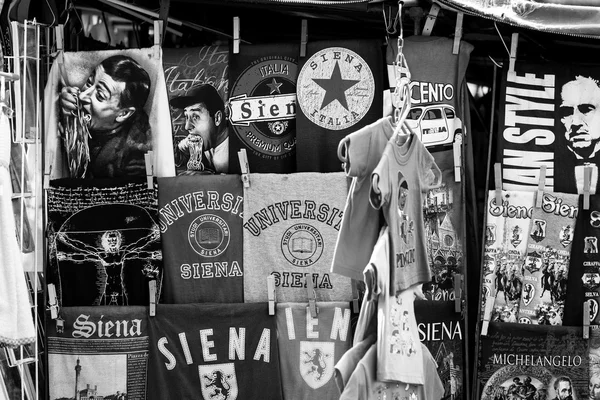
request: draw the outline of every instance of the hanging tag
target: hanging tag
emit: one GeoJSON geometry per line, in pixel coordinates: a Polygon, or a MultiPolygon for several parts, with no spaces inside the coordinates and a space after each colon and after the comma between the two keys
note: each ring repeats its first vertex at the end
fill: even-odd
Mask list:
{"type": "Polygon", "coordinates": [[[49,189],[50,175],[51,175],[53,159],[52,154],[52,152],[46,150],[45,154],[46,156],[44,161],[45,163],[44,168],[43,189],[49,189]]]}
{"type": "Polygon", "coordinates": [[[64,320],[63,318],[59,316],[56,320],[56,331],[58,334],[62,334],[64,331],[64,320]]]}
{"type": "Polygon", "coordinates": [[[311,274],[305,274],[305,283],[307,290],[307,294],[309,305],[310,314],[312,318],[317,318],[318,314],[318,310],[316,306],[316,294],[311,274]]]}
{"type": "Polygon", "coordinates": [[[423,37],[424,36],[430,36],[433,28],[435,24],[438,14],[440,10],[440,6],[436,3],[433,3],[427,16],[424,28],[422,32],[423,37]]]}
{"type": "Polygon", "coordinates": [[[275,315],[276,294],[275,291],[275,277],[272,275],[268,275],[267,279],[268,301],[269,315],[275,315]]]}
{"type": "Polygon", "coordinates": [[[590,166],[585,165],[584,169],[584,173],[583,196],[583,209],[585,210],[589,210],[590,206],[590,188],[591,184],[592,172],[593,168],[590,166]]]}
{"type": "Polygon", "coordinates": [[[539,209],[542,205],[542,201],[545,187],[546,173],[546,166],[542,165],[540,169],[540,172],[538,186],[536,196],[535,207],[539,209]]]}
{"type": "Polygon", "coordinates": [[[306,55],[307,39],[307,21],[306,19],[302,19],[301,24],[301,34],[300,53],[300,57],[305,57],[306,55]]]}
{"type": "Polygon", "coordinates": [[[154,23],[154,44],[153,49],[155,58],[158,59],[160,58],[160,54],[162,43],[162,37],[164,22],[161,20],[155,20],[154,23]]]}
{"type": "Polygon", "coordinates": [[[156,279],[155,281],[154,279],[149,281],[149,316],[154,317],[156,314],[156,279]]]}
{"type": "Polygon", "coordinates": [[[453,54],[455,55],[459,54],[460,48],[460,44],[462,36],[462,30],[464,14],[462,12],[458,12],[457,15],[457,19],[455,29],[454,41],[453,46],[453,54]]]}
{"type": "Polygon", "coordinates": [[[491,317],[495,301],[495,297],[491,296],[486,297],[486,298],[484,314],[482,326],[481,333],[482,336],[486,336],[488,332],[489,324],[491,317]]]}
{"type": "Polygon", "coordinates": [[[584,302],[583,307],[583,338],[585,339],[589,339],[590,333],[590,300],[588,300],[584,302]]]}
{"type": "Polygon", "coordinates": [[[242,174],[241,177],[244,187],[246,188],[250,187],[249,166],[246,149],[242,149],[238,151],[238,157],[242,174]]]}
{"type": "Polygon", "coordinates": [[[515,71],[515,65],[517,57],[517,50],[518,46],[519,34],[516,32],[512,34],[511,41],[510,57],[509,64],[509,73],[514,73],[515,71]]]}
{"type": "Polygon", "coordinates": [[[49,309],[51,314],[51,319],[57,319],[58,317],[58,308],[59,310],[57,298],[56,289],[54,284],[48,284],[47,286],[48,300],[49,309]]]}
{"type": "Polygon", "coordinates": [[[453,143],[453,147],[454,169],[454,176],[455,182],[461,182],[461,178],[462,156],[462,145],[463,137],[462,133],[455,135],[455,139],[453,143]]]}
{"type": "Polygon", "coordinates": [[[153,189],[154,187],[154,172],[153,159],[154,161],[153,151],[148,151],[148,152],[144,154],[146,172],[147,182],[147,188],[149,189],[153,189]]]}
{"type": "Polygon", "coordinates": [[[240,18],[236,16],[237,17],[233,17],[233,53],[235,54],[239,54],[240,40],[240,18]]]}
{"type": "Polygon", "coordinates": [[[495,163],[494,166],[495,188],[495,195],[496,205],[500,207],[502,204],[502,185],[501,164],[499,163],[495,163]]]}
{"type": "Polygon", "coordinates": [[[453,281],[454,286],[455,304],[455,312],[459,314],[462,310],[462,274],[455,273],[453,277],[454,279],[454,283],[453,281]]]}

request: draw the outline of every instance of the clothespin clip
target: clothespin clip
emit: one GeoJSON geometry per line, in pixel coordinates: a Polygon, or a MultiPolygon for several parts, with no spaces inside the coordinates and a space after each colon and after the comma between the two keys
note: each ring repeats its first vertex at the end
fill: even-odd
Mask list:
{"type": "Polygon", "coordinates": [[[546,173],[546,166],[542,165],[540,169],[538,186],[536,195],[535,208],[540,208],[542,205],[542,201],[545,187],[546,173]]]}
{"type": "Polygon", "coordinates": [[[153,189],[154,187],[154,169],[153,162],[154,160],[153,151],[148,151],[148,152],[144,154],[146,172],[147,182],[147,188],[149,189],[153,189]]]}
{"type": "Polygon", "coordinates": [[[155,281],[154,279],[149,281],[149,316],[153,318],[156,314],[156,279],[155,281]]]}
{"type": "Polygon", "coordinates": [[[455,28],[455,32],[453,46],[453,54],[455,55],[459,54],[460,48],[460,44],[462,36],[462,30],[464,14],[462,12],[458,12],[457,15],[457,19],[455,28]]]}
{"type": "Polygon", "coordinates": [[[309,305],[310,314],[312,318],[317,318],[318,314],[318,309],[316,306],[316,293],[314,287],[314,283],[311,275],[306,273],[305,279],[305,283],[307,290],[307,294],[309,305]]]}
{"type": "Polygon", "coordinates": [[[455,312],[459,314],[462,310],[462,274],[457,273],[453,275],[453,279],[455,300],[455,312]]]}
{"type": "Polygon", "coordinates": [[[63,62],[64,42],[64,26],[63,24],[59,24],[54,28],[55,30],[55,34],[56,46],[57,56],[56,61],[59,65],[64,63],[63,62]]]}
{"type": "Polygon", "coordinates": [[[300,57],[305,57],[306,55],[307,39],[307,19],[302,19],[301,24],[301,38],[300,53],[300,57]]]}
{"type": "Polygon", "coordinates": [[[489,324],[491,317],[495,301],[495,297],[491,296],[487,296],[485,302],[485,307],[482,326],[481,333],[482,336],[486,336],[488,332],[489,326],[489,324]]]}
{"type": "Polygon", "coordinates": [[[519,34],[516,32],[512,33],[511,42],[510,56],[509,65],[509,73],[514,73],[515,71],[515,66],[517,55],[518,42],[519,38],[519,34]]]}
{"type": "Polygon", "coordinates": [[[352,297],[352,307],[353,313],[357,314],[360,312],[359,303],[359,293],[356,280],[355,279],[351,279],[352,297]]]}
{"type": "Polygon", "coordinates": [[[454,171],[454,178],[455,182],[461,182],[461,178],[462,156],[462,152],[463,134],[459,132],[455,137],[453,144],[454,171]]]}
{"type": "Polygon", "coordinates": [[[233,17],[233,53],[235,54],[239,54],[240,42],[240,18],[236,16],[237,17],[233,17]]]}
{"type": "Polygon", "coordinates": [[[438,14],[440,10],[440,6],[436,3],[434,2],[431,7],[426,19],[425,25],[423,30],[422,33],[423,36],[430,36],[433,28],[435,24],[438,14]]]}
{"type": "Polygon", "coordinates": [[[584,168],[584,172],[583,195],[583,209],[585,210],[589,210],[590,206],[590,190],[592,174],[592,167],[590,166],[585,166],[584,168]]]}
{"type": "Polygon", "coordinates": [[[502,185],[501,164],[499,163],[495,163],[494,166],[495,189],[495,198],[497,206],[501,206],[502,204],[502,185]]]}
{"type": "Polygon", "coordinates": [[[238,151],[238,158],[240,163],[241,173],[242,173],[241,177],[244,187],[246,188],[250,187],[249,169],[249,165],[247,155],[246,149],[242,149],[238,151]]]}
{"type": "Polygon", "coordinates": [[[48,304],[49,304],[48,308],[51,314],[51,319],[54,319],[53,320],[58,318],[58,310],[59,310],[57,298],[56,289],[54,284],[48,284],[47,286],[48,300],[48,304]]]}
{"type": "Polygon", "coordinates": [[[154,52],[154,56],[157,60],[160,56],[160,53],[162,42],[163,29],[164,25],[164,21],[162,20],[155,20],[154,23],[154,44],[153,48],[154,52]]]}
{"type": "Polygon", "coordinates": [[[44,168],[43,189],[49,189],[50,176],[52,171],[52,165],[53,161],[52,156],[52,152],[48,151],[45,152],[46,156],[44,161],[45,163],[44,168]]]}
{"type": "Polygon", "coordinates": [[[268,278],[267,279],[268,302],[269,315],[275,315],[276,294],[275,289],[275,278],[272,274],[266,277],[268,278]]]}
{"type": "Polygon", "coordinates": [[[588,300],[584,302],[583,307],[583,338],[585,339],[589,339],[590,333],[590,300],[588,300]]]}

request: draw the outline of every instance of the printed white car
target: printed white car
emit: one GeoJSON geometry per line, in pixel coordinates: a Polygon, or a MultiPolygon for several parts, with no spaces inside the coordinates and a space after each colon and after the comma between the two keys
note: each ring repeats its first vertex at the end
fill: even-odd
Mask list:
{"type": "Polygon", "coordinates": [[[456,134],[462,133],[462,122],[456,115],[454,108],[445,104],[437,104],[439,105],[417,106],[411,108],[405,121],[419,137],[423,144],[427,147],[449,144],[453,143],[456,134]]]}

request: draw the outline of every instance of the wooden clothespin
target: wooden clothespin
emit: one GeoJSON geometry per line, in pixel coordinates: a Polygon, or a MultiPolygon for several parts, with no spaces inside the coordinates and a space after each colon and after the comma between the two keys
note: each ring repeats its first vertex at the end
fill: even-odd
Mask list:
{"type": "Polygon", "coordinates": [[[542,205],[542,201],[545,188],[546,172],[546,166],[542,165],[540,169],[540,172],[538,186],[536,196],[535,207],[539,209],[542,205]]]}
{"type": "Polygon", "coordinates": [[[588,300],[584,302],[583,307],[583,338],[585,339],[589,339],[590,335],[590,300],[588,300]]]}
{"type": "Polygon", "coordinates": [[[272,274],[266,277],[268,278],[267,279],[268,302],[269,315],[275,315],[276,301],[275,282],[275,278],[272,274]]]}
{"type": "Polygon", "coordinates": [[[153,166],[154,158],[153,151],[148,151],[148,152],[144,154],[146,172],[147,182],[147,188],[149,189],[153,189],[154,187],[154,164],[153,166]]]}
{"type": "Polygon", "coordinates": [[[153,279],[149,281],[149,316],[152,317],[156,316],[156,293],[157,291],[156,280],[153,279]]]}
{"type": "Polygon", "coordinates": [[[307,289],[308,305],[311,317],[316,319],[318,315],[318,309],[316,305],[316,294],[312,277],[310,274],[305,274],[305,284],[307,289]]]}
{"type": "Polygon", "coordinates": [[[357,314],[360,312],[359,303],[359,293],[356,280],[355,279],[351,279],[352,297],[352,309],[353,313],[357,314]]]}
{"type": "Polygon", "coordinates": [[[301,24],[301,34],[300,53],[300,57],[305,57],[306,55],[307,39],[307,19],[302,19],[301,24]]]}
{"type": "Polygon", "coordinates": [[[502,181],[501,164],[499,163],[495,163],[494,166],[495,191],[495,198],[497,206],[501,206],[502,204],[502,181]]]}
{"type": "Polygon", "coordinates": [[[244,187],[246,188],[250,187],[249,166],[246,149],[242,149],[238,151],[238,157],[240,165],[241,171],[241,177],[244,187]]]}
{"type": "Polygon", "coordinates": [[[438,14],[440,10],[440,6],[436,3],[434,2],[431,7],[426,19],[425,25],[423,30],[422,33],[423,36],[430,36],[433,28],[435,24],[438,14]]]}
{"type": "Polygon", "coordinates": [[[485,307],[482,325],[481,334],[482,336],[486,336],[488,332],[489,324],[491,317],[495,301],[495,297],[491,296],[487,296],[485,302],[485,307]]]}
{"type": "Polygon", "coordinates": [[[240,42],[240,18],[236,16],[237,17],[233,17],[233,54],[239,54],[240,42]]]}
{"type": "Polygon", "coordinates": [[[60,65],[62,65],[64,60],[63,61],[64,43],[64,26],[63,24],[59,24],[54,28],[55,30],[55,35],[57,55],[56,62],[60,65]]]}
{"type": "Polygon", "coordinates": [[[48,300],[48,310],[50,311],[51,315],[51,319],[54,319],[53,320],[58,318],[58,312],[59,310],[57,298],[56,289],[54,284],[48,284],[47,286],[48,300]]]}
{"type": "Polygon", "coordinates": [[[585,210],[589,210],[590,206],[590,191],[592,175],[592,167],[590,166],[585,166],[584,168],[584,172],[583,195],[583,209],[585,210]]]}
{"type": "Polygon", "coordinates": [[[455,137],[453,144],[454,171],[454,178],[455,182],[461,182],[462,164],[462,152],[463,134],[459,132],[455,137]]]}
{"type": "Polygon", "coordinates": [[[163,29],[164,25],[164,21],[162,20],[154,20],[154,44],[153,48],[154,52],[154,56],[157,60],[160,56],[160,54],[162,43],[163,29]]]}
{"type": "Polygon", "coordinates": [[[454,286],[455,304],[455,312],[459,314],[462,310],[462,274],[456,273],[455,273],[453,277],[454,283],[453,281],[454,286]]]}
{"type": "Polygon", "coordinates": [[[509,73],[514,73],[515,71],[515,65],[517,57],[517,52],[519,36],[519,33],[515,32],[512,34],[511,41],[510,57],[509,64],[509,73]]]}
{"type": "Polygon", "coordinates": [[[457,19],[455,28],[455,32],[453,46],[453,54],[455,55],[459,54],[460,48],[460,44],[462,37],[462,30],[464,14],[462,12],[458,12],[457,15],[457,19]]]}
{"type": "Polygon", "coordinates": [[[46,156],[44,162],[44,170],[43,185],[43,189],[49,189],[50,176],[52,171],[52,165],[53,161],[52,152],[46,150],[45,154],[46,156]]]}

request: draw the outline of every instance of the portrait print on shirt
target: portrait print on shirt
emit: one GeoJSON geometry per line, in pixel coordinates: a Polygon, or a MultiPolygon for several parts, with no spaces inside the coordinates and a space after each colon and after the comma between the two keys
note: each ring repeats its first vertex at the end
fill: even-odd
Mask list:
{"type": "Polygon", "coordinates": [[[600,76],[597,67],[587,66],[550,64],[537,65],[520,63],[516,65],[516,72],[504,76],[500,110],[499,129],[503,134],[499,136],[498,156],[502,163],[503,188],[509,190],[535,190],[539,180],[538,171],[542,164],[546,166],[546,190],[567,193],[583,193],[586,166],[590,168],[590,193],[596,193],[599,187],[598,168],[600,161],[600,76]]]}
{"type": "Polygon", "coordinates": [[[53,66],[46,89],[46,127],[48,131],[46,146],[53,158],[46,161],[53,164],[52,178],[70,177],[75,178],[113,178],[146,176],[145,153],[154,151],[155,176],[172,173],[172,154],[165,150],[171,146],[170,136],[160,134],[170,125],[161,56],[150,49],[64,53],[62,62],[53,66]]]}

